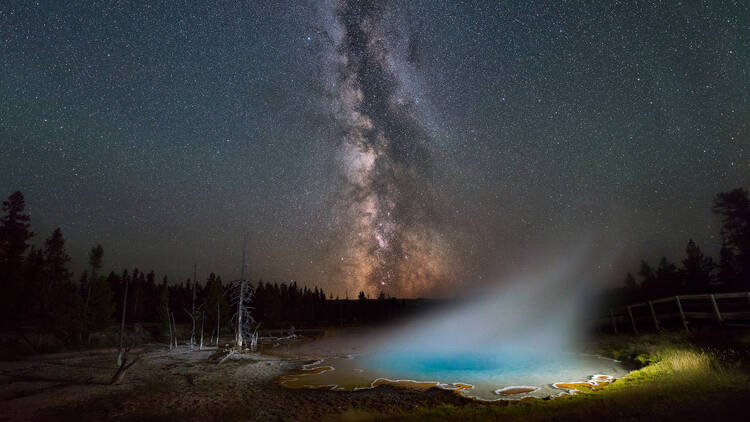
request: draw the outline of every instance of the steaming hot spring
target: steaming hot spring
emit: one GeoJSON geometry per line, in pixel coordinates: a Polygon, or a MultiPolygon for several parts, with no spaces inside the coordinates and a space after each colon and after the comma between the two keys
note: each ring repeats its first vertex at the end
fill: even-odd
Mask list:
{"type": "Polygon", "coordinates": [[[329,357],[304,366],[299,372],[283,376],[280,381],[282,385],[291,388],[320,388],[349,391],[375,387],[382,384],[391,384],[420,389],[435,387],[453,390],[462,395],[481,400],[521,399],[528,397],[544,398],[574,392],[580,387],[599,388],[628,373],[617,361],[596,356],[567,353],[552,353],[544,354],[530,353],[501,352],[492,354],[433,355],[415,356],[410,354],[396,355],[350,355],[342,357],[329,357]]]}
{"type": "Polygon", "coordinates": [[[586,302],[586,279],[572,264],[583,260],[569,260],[566,264],[553,267],[556,271],[521,277],[511,283],[478,292],[476,300],[465,300],[449,309],[442,309],[395,329],[383,330],[361,342],[355,353],[341,355],[321,353],[317,361],[303,366],[298,372],[283,376],[279,383],[290,388],[321,388],[350,391],[385,384],[395,384],[413,388],[438,387],[453,390],[462,395],[482,400],[522,399],[529,397],[545,398],[575,392],[582,386],[597,389],[628,373],[619,361],[582,353],[582,335],[590,306],[586,302]]]}

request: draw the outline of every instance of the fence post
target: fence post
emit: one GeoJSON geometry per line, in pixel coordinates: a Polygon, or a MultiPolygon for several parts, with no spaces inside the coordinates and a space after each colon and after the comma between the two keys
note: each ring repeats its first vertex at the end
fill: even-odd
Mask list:
{"type": "Polygon", "coordinates": [[[683,311],[683,310],[679,296],[675,296],[675,298],[680,314],[682,323],[686,331],[689,331],[688,325],[688,321],[683,311]]]}
{"type": "Polygon", "coordinates": [[[652,316],[656,330],[660,332],[660,328],[659,323],[654,310],[652,301],[649,300],[648,302],[652,316]]]}
{"type": "Polygon", "coordinates": [[[715,314],[718,322],[721,325],[723,321],[714,294],[711,294],[710,296],[715,314]]]}
{"type": "Polygon", "coordinates": [[[610,317],[613,330],[614,334],[618,334],[618,332],[615,318],[613,312],[613,311],[610,307],[610,317]]]}
{"type": "Polygon", "coordinates": [[[629,305],[627,305],[627,309],[634,333],[637,334],[639,334],[633,315],[631,310],[631,306],[629,305]]]}

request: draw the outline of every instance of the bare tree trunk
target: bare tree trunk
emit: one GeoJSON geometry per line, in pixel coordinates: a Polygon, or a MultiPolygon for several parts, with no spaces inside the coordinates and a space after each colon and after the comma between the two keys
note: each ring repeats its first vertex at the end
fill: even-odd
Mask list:
{"type": "Polygon", "coordinates": [[[137,363],[140,358],[140,356],[137,357],[128,364],[128,354],[127,349],[123,356],[123,360],[119,367],[119,368],[110,381],[110,385],[120,384],[125,375],[126,371],[136,363],[137,363]]]}
{"type": "Polygon", "coordinates": [[[177,348],[178,346],[177,333],[176,324],[174,316],[174,315],[171,311],[171,316],[174,334],[174,347],[177,348]]]}
{"type": "Polygon", "coordinates": [[[124,292],[122,313],[120,335],[117,360],[118,366],[122,366],[123,362],[122,356],[123,352],[123,345],[125,325],[126,316],[127,296],[129,283],[126,279],[125,289],[124,292]]]}
{"type": "Polygon", "coordinates": [[[199,350],[202,350],[203,347],[204,331],[205,312],[202,312],[201,327],[200,343],[199,350]]]}
{"type": "Polygon", "coordinates": [[[190,345],[190,347],[192,350],[196,341],[196,308],[195,304],[196,300],[197,270],[197,266],[198,265],[194,264],[194,269],[192,291],[192,313],[191,311],[192,327],[190,345]]]}
{"type": "MultiPolygon", "coordinates": [[[[132,319],[133,317],[134,322],[139,322],[138,316],[139,316],[138,312],[138,308],[140,292],[140,288],[136,288],[133,293],[133,298],[134,304],[133,302],[134,307],[133,312],[131,316],[132,319]]],[[[134,287],[138,287],[137,283],[134,287]]]]}
{"type": "Polygon", "coordinates": [[[87,290],[87,294],[84,306],[83,319],[84,317],[84,326],[86,333],[87,339],[86,343],[89,344],[91,343],[91,337],[92,335],[90,331],[89,322],[89,316],[88,312],[89,304],[91,293],[91,287],[92,281],[89,281],[87,290]]]}
{"type": "Polygon", "coordinates": [[[220,305],[221,304],[217,303],[217,319],[216,338],[216,343],[217,349],[219,345],[220,325],[220,305]]]}
{"type": "Polygon", "coordinates": [[[244,311],[244,304],[243,304],[245,284],[246,257],[247,235],[246,233],[243,240],[243,250],[241,272],[240,285],[240,289],[238,305],[237,318],[237,329],[236,340],[238,348],[241,350],[243,345],[243,339],[242,326],[243,322],[242,318],[244,311]]]}
{"type": "Polygon", "coordinates": [[[92,279],[88,283],[87,290],[87,294],[84,306],[83,319],[84,317],[84,324],[87,336],[87,344],[90,344],[91,334],[89,328],[89,318],[88,311],[91,293],[91,287],[94,277],[94,272],[92,268],[92,279]]]}
{"type": "Polygon", "coordinates": [[[173,335],[172,324],[170,316],[170,312],[168,310],[168,318],[169,338],[169,349],[172,350],[173,348],[173,335]]]}

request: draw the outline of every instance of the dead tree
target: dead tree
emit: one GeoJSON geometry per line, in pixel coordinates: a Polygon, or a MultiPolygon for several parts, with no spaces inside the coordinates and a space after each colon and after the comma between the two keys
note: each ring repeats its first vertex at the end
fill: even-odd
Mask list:
{"type": "Polygon", "coordinates": [[[253,308],[251,305],[253,297],[253,292],[246,281],[238,280],[233,283],[231,290],[231,297],[233,304],[236,304],[236,313],[232,316],[236,323],[236,340],[237,346],[241,349],[248,344],[253,335],[253,329],[254,319],[252,315],[253,308]]]}
{"type": "Polygon", "coordinates": [[[192,329],[191,334],[190,345],[191,351],[196,343],[196,296],[197,274],[197,265],[194,263],[193,283],[192,288],[192,311],[190,314],[192,321],[192,329]]]}
{"type": "Polygon", "coordinates": [[[123,351],[123,345],[125,325],[126,315],[127,298],[129,282],[126,278],[125,282],[125,286],[123,298],[122,317],[121,322],[119,343],[117,361],[117,366],[122,366],[123,361],[122,357],[123,351]]]}
{"type": "Polygon", "coordinates": [[[251,350],[255,350],[257,348],[259,336],[258,331],[259,331],[260,323],[258,323],[255,327],[255,329],[252,334],[250,342],[251,346],[251,350]]]}
{"type": "Polygon", "coordinates": [[[220,303],[217,303],[217,319],[216,338],[216,343],[217,349],[219,345],[220,325],[220,303]]]}
{"type": "Polygon", "coordinates": [[[174,335],[173,339],[174,341],[174,348],[178,348],[177,331],[176,324],[173,312],[170,312],[171,316],[171,320],[173,328],[174,335]]]}
{"type": "Polygon", "coordinates": [[[236,312],[233,319],[236,321],[236,329],[235,340],[238,347],[241,351],[247,340],[251,339],[253,334],[252,329],[252,325],[254,321],[252,314],[253,307],[251,307],[253,293],[245,279],[246,263],[245,259],[247,243],[247,235],[245,235],[243,242],[243,247],[241,271],[241,275],[240,279],[232,283],[231,292],[231,298],[233,305],[236,305],[236,312]]]}
{"type": "Polygon", "coordinates": [[[173,337],[172,322],[170,316],[170,312],[168,311],[168,318],[169,338],[169,347],[171,351],[173,348],[173,337]]]}
{"type": "Polygon", "coordinates": [[[199,350],[202,350],[203,346],[204,332],[205,312],[202,312],[201,319],[201,328],[200,343],[199,350]]]}
{"type": "Polygon", "coordinates": [[[122,361],[119,366],[119,368],[110,381],[110,385],[120,384],[125,375],[127,370],[140,360],[140,356],[138,356],[134,359],[128,363],[128,357],[130,348],[129,344],[124,351],[122,357],[122,361]]]}

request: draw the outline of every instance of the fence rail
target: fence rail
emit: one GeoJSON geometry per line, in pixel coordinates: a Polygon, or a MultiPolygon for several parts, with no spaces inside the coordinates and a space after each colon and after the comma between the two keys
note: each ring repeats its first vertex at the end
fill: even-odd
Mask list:
{"type": "Polygon", "coordinates": [[[622,308],[609,310],[609,315],[598,319],[596,325],[600,327],[609,325],[613,332],[617,333],[624,327],[637,334],[639,330],[646,329],[660,331],[670,324],[681,325],[685,330],[689,330],[691,321],[712,321],[720,325],[745,325],[750,326],[750,292],[736,292],[732,293],[700,294],[679,295],[628,305],[622,308]]]}

